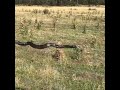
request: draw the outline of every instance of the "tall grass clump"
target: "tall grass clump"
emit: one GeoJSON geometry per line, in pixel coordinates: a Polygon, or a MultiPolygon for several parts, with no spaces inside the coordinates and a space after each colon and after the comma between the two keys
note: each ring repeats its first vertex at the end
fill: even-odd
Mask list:
{"type": "Polygon", "coordinates": [[[50,13],[48,9],[44,9],[43,12],[45,14],[50,14],[50,13]]]}

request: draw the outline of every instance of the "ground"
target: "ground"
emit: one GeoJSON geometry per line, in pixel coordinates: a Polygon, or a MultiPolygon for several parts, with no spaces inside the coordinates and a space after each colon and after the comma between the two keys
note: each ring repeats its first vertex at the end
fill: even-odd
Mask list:
{"type": "Polygon", "coordinates": [[[105,85],[104,87],[105,81],[105,75],[104,77],[105,71],[105,16],[105,6],[95,7],[79,6],[75,7],[71,7],[43,6],[15,6],[15,38],[16,40],[25,41],[33,41],[42,44],[42,43],[51,42],[59,43],[63,44],[78,45],[80,49],[61,49],[63,58],[57,61],[53,56],[55,53],[57,49],[56,48],[36,49],[33,48],[29,46],[24,47],[16,45],[15,50],[15,87],[18,88],[26,88],[32,90],[105,90],[105,85]]]}

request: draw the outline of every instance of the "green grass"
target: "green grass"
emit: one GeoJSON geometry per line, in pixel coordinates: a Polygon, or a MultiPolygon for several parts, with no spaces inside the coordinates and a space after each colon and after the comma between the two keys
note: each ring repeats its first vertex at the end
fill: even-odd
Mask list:
{"type": "MultiPolygon", "coordinates": [[[[15,33],[15,37],[17,40],[24,41],[30,41],[30,40],[41,43],[50,42],[62,42],[62,44],[74,44],[79,45],[82,50],[82,52],[75,49],[61,49],[64,51],[65,57],[61,60],[57,61],[51,56],[55,53],[56,49],[56,48],[37,49],[27,46],[24,47],[16,45],[15,54],[16,57],[15,62],[15,87],[18,88],[26,88],[32,90],[105,90],[105,85],[104,87],[105,81],[105,75],[104,77],[105,71],[105,40],[104,33],[105,35],[104,21],[104,17],[100,16],[104,14],[104,9],[103,11],[93,12],[88,16],[84,15],[84,14],[88,14],[88,11],[84,12],[84,13],[82,17],[81,17],[76,13],[74,11],[73,15],[69,14],[67,11],[63,13],[60,13],[62,17],[58,17],[58,21],[56,22],[56,26],[54,30],[52,18],[57,15],[55,13],[58,11],[50,12],[50,14],[43,14],[41,9],[41,12],[36,14],[31,10],[27,10],[27,7],[24,11],[24,13],[22,9],[18,10],[16,10],[15,25],[16,30],[15,33]],[[76,28],[72,28],[72,21],[74,17],[78,16],[74,22],[76,24],[76,28]],[[83,33],[84,27],[84,25],[86,25],[85,29],[87,33],[83,33]],[[93,17],[98,13],[96,19],[93,17]],[[36,18],[40,22],[36,22],[35,20],[36,18]],[[65,16],[68,15],[68,17],[65,16]],[[89,21],[88,19],[89,16],[89,21]]],[[[77,12],[79,12],[80,15],[84,11],[80,11],[80,6],[77,12]]],[[[19,7],[18,5],[17,8],[19,7]]]]}

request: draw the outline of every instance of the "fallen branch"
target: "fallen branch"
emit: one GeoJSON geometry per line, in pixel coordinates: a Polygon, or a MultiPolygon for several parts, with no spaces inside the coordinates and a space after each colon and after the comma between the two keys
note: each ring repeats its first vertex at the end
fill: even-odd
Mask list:
{"type": "Polygon", "coordinates": [[[41,45],[33,43],[32,41],[28,42],[22,42],[15,40],[15,44],[22,46],[28,46],[28,45],[34,48],[38,49],[42,49],[50,47],[61,48],[77,48],[77,45],[59,45],[55,43],[49,43],[41,44],[41,45]]]}

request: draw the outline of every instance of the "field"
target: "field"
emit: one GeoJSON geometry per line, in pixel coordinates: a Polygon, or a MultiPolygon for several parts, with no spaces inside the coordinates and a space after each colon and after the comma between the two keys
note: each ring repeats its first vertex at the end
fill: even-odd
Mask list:
{"type": "Polygon", "coordinates": [[[15,45],[15,84],[16,90],[72,90],[105,90],[105,75],[104,77],[105,71],[105,8],[104,6],[96,7],[89,7],[85,6],[77,7],[61,7],[53,6],[55,7],[45,6],[15,6],[15,39],[21,41],[33,41],[42,44],[42,43],[51,42],[73,45],[78,45],[79,49],[66,48],[60,49],[62,58],[58,60],[56,60],[53,56],[56,52],[57,48],[52,48],[54,47],[42,49],[35,49],[29,46],[22,47],[22,46],[15,45]]]}

